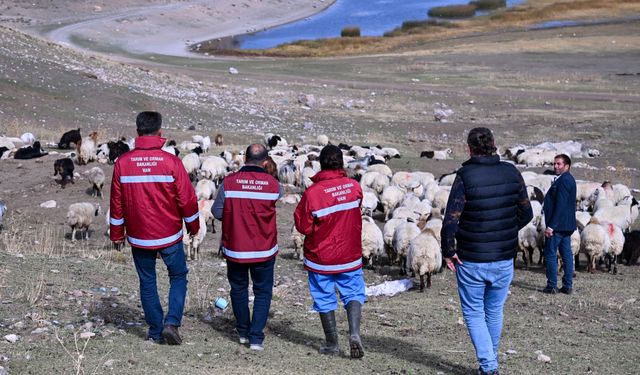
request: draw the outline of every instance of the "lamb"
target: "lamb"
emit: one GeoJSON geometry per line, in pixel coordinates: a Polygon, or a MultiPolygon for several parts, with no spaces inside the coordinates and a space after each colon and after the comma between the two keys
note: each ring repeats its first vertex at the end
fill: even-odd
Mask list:
{"type": "Polygon", "coordinates": [[[294,250],[295,258],[299,260],[303,260],[304,259],[303,248],[305,236],[300,233],[295,227],[295,225],[292,225],[291,234],[291,239],[293,246],[294,250]]]}
{"type": "Polygon", "coordinates": [[[432,274],[439,272],[442,265],[442,257],[440,245],[433,230],[429,228],[423,231],[410,241],[409,247],[407,253],[407,263],[411,268],[414,273],[420,275],[420,292],[424,292],[425,284],[423,275],[427,274],[427,288],[431,288],[431,278],[432,274]]]}
{"type": "Polygon", "coordinates": [[[540,238],[537,227],[537,223],[532,220],[526,225],[518,232],[518,251],[523,253],[523,260],[525,264],[525,269],[529,269],[529,265],[533,263],[533,255],[536,250],[538,250],[540,254],[539,261],[542,256],[542,246],[540,242],[540,238]]]}
{"type": "Polygon", "coordinates": [[[54,176],[58,175],[62,176],[61,177],[60,183],[63,189],[66,187],[67,179],[74,185],[74,164],[72,160],[68,158],[63,158],[55,161],[54,164],[54,176]]]}
{"type": "Polygon", "coordinates": [[[397,149],[389,147],[385,147],[381,149],[385,158],[386,159],[397,158],[401,158],[401,154],[400,153],[397,149]]]}
{"type": "Polygon", "coordinates": [[[88,240],[89,236],[89,227],[93,221],[93,217],[97,216],[101,213],[101,209],[100,205],[95,206],[91,203],[85,202],[80,203],[74,203],[69,206],[67,214],[67,223],[72,229],[71,238],[72,242],[76,242],[76,230],[85,230],[85,240],[88,240]]]}
{"type": "Polygon", "coordinates": [[[382,232],[371,217],[367,216],[362,216],[362,230],[361,234],[362,250],[362,256],[368,263],[369,267],[373,268],[373,262],[377,263],[380,256],[384,254],[384,244],[382,232]]]}
{"type": "Polygon", "coordinates": [[[102,190],[104,185],[105,179],[105,175],[100,167],[94,167],[83,174],[88,175],[88,179],[92,186],[92,197],[98,196],[103,200],[103,195],[102,190]]]}
{"type": "MultiPolygon", "coordinates": [[[[212,208],[214,201],[213,199],[200,199],[198,201],[199,213],[204,219],[205,223],[211,222],[212,229],[212,233],[216,233],[215,226],[215,219],[212,212],[212,208]]],[[[205,232],[207,229],[205,226],[204,228],[205,232]]]]}
{"type": "Polygon", "coordinates": [[[328,145],[329,143],[329,139],[327,135],[323,135],[323,134],[317,136],[317,144],[323,147],[328,145]]]}
{"type": "Polygon", "coordinates": [[[216,193],[216,188],[215,184],[211,181],[206,179],[204,179],[197,182],[195,190],[196,194],[198,200],[202,199],[207,200],[214,198],[216,193]]]}
{"type": "Polygon", "coordinates": [[[198,218],[200,226],[200,230],[194,236],[186,235],[186,226],[183,222],[183,231],[185,234],[183,237],[183,243],[185,255],[186,255],[188,260],[198,260],[199,256],[199,249],[205,238],[207,232],[205,218],[200,214],[198,218]]]}
{"type": "Polygon", "coordinates": [[[406,221],[396,227],[393,237],[392,243],[393,249],[396,255],[396,260],[400,265],[400,275],[406,275],[407,259],[406,260],[407,253],[411,240],[420,234],[421,230],[414,222],[406,221]]]}
{"type": "Polygon", "coordinates": [[[383,191],[380,199],[383,209],[385,216],[385,221],[387,221],[391,212],[401,203],[405,195],[405,191],[399,187],[391,185],[386,187],[383,191]]]}
{"type": "Polygon", "coordinates": [[[58,146],[61,149],[70,149],[73,144],[75,148],[79,144],[82,139],[80,132],[80,127],[76,130],[71,130],[64,133],[59,141],[58,146]]]}
{"type": "Polygon", "coordinates": [[[14,159],[19,159],[23,160],[41,157],[49,154],[43,150],[39,141],[35,141],[33,145],[20,148],[16,151],[14,155],[14,159]]]}
{"type": "Polygon", "coordinates": [[[84,165],[88,163],[97,159],[97,141],[98,133],[94,131],[90,134],[88,138],[82,140],[76,145],[78,153],[78,165],[84,165]]]}

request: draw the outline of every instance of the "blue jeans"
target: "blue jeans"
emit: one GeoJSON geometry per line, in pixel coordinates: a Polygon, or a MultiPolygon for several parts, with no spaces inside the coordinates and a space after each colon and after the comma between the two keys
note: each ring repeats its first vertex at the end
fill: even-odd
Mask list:
{"type": "Polygon", "coordinates": [[[573,257],[571,246],[571,238],[572,232],[554,232],[551,238],[546,238],[544,250],[544,256],[546,268],[547,286],[549,288],[557,288],[557,280],[558,264],[557,253],[559,249],[563,264],[563,276],[562,280],[564,288],[572,288],[572,282],[574,270],[573,257]]]}
{"type": "Polygon", "coordinates": [[[267,322],[272,297],[275,257],[268,261],[257,263],[239,263],[227,260],[227,274],[231,289],[230,295],[232,304],[233,311],[236,321],[236,330],[240,337],[248,338],[250,344],[262,344],[265,336],[263,332],[267,322]],[[252,318],[250,317],[248,288],[249,284],[249,273],[253,284],[254,301],[252,318]]]}
{"type": "Polygon", "coordinates": [[[365,286],[362,268],[352,271],[343,273],[331,274],[321,274],[309,271],[308,277],[310,292],[314,302],[313,309],[320,313],[326,313],[337,309],[336,286],[342,302],[345,307],[350,301],[354,300],[359,301],[363,306],[366,300],[365,291],[365,286]]]}
{"type": "Polygon", "coordinates": [[[132,247],[133,260],[139,277],[141,302],[145,316],[145,320],[149,326],[148,337],[160,341],[164,323],[180,327],[183,313],[187,289],[187,276],[188,270],[185,258],[182,240],[175,244],[160,250],[143,249],[132,247]],[[156,277],[156,257],[159,252],[167,268],[170,282],[168,301],[168,311],[165,318],[157,290],[156,277]]]}
{"type": "Polygon", "coordinates": [[[487,372],[499,369],[497,352],[499,345],[503,321],[503,307],[507,297],[510,284],[513,277],[513,259],[499,261],[484,263],[477,263],[466,261],[461,265],[456,265],[456,274],[462,311],[471,339],[475,349],[477,358],[483,371],[487,372]]]}

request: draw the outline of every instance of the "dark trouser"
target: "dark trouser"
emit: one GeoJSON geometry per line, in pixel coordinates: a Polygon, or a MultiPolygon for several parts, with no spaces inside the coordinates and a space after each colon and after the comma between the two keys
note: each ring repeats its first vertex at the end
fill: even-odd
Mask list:
{"type": "Polygon", "coordinates": [[[187,289],[187,276],[188,270],[185,259],[182,240],[175,244],[161,250],[151,250],[132,247],[133,260],[139,277],[141,302],[145,316],[145,320],[149,326],[148,336],[156,340],[160,340],[164,323],[180,327],[183,313],[187,289]],[[167,268],[170,281],[170,286],[168,298],[168,311],[163,323],[163,311],[158,294],[156,280],[156,257],[159,252],[167,268]]]}
{"type": "Polygon", "coordinates": [[[558,261],[557,253],[559,252],[563,262],[563,276],[562,281],[565,288],[572,288],[572,282],[574,270],[573,263],[574,262],[571,246],[571,236],[573,232],[554,232],[553,235],[545,240],[544,255],[546,268],[547,284],[547,288],[556,288],[557,286],[558,261]]]}
{"type": "Polygon", "coordinates": [[[230,293],[233,310],[234,315],[236,319],[236,329],[240,337],[244,337],[249,339],[250,344],[262,344],[265,336],[263,330],[266,325],[272,297],[275,257],[268,261],[257,263],[236,263],[227,259],[227,274],[231,289],[230,293]],[[250,317],[248,292],[249,280],[249,272],[253,283],[254,302],[252,318],[250,317]]]}

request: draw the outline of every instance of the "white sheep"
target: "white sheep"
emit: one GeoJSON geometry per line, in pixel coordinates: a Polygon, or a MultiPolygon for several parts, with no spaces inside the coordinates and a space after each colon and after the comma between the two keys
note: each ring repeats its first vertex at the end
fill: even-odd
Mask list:
{"type": "MultiPolygon", "coordinates": [[[[216,233],[215,226],[215,219],[212,212],[212,208],[214,201],[213,199],[199,199],[198,202],[199,212],[200,216],[204,217],[205,224],[210,222],[212,227],[212,233],[216,233]]],[[[205,231],[208,230],[206,226],[204,228],[205,231]]]]}
{"type": "Polygon", "coordinates": [[[384,156],[386,159],[395,158],[400,158],[401,156],[400,152],[397,149],[389,147],[385,147],[380,150],[382,151],[384,156]]]}
{"type": "Polygon", "coordinates": [[[584,227],[581,233],[581,248],[580,252],[584,253],[588,259],[588,271],[592,273],[595,272],[596,260],[603,256],[607,251],[608,253],[611,243],[610,237],[606,232],[606,228],[595,220],[584,227]]]}
{"type": "Polygon", "coordinates": [[[202,199],[208,200],[214,198],[216,193],[216,188],[215,184],[211,181],[206,179],[198,181],[195,188],[196,195],[199,200],[202,199]]]}
{"type": "Polygon", "coordinates": [[[396,227],[393,237],[392,244],[396,256],[395,260],[400,264],[400,274],[405,276],[407,267],[406,257],[410,242],[414,238],[421,232],[420,228],[413,222],[405,221],[396,227]]]}
{"type": "Polygon", "coordinates": [[[385,187],[389,186],[389,179],[387,176],[375,171],[369,171],[362,175],[360,181],[360,185],[364,188],[370,188],[375,191],[378,195],[382,193],[385,187]]]}
{"type": "Polygon", "coordinates": [[[284,194],[281,199],[279,200],[285,204],[297,204],[301,199],[301,198],[300,194],[290,193],[286,193],[288,194],[284,194]]]}
{"type": "Polygon", "coordinates": [[[199,220],[200,228],[198,232],[193,236],[187,234],[186,230],[186,226],[183,222],[183,230],[184,234],[183,239],[183,243],[185,255],[187,256],[187,260],[198,260],[199,256],[199,249],[205,238],[207,232],[207,228],[205,219],[203,215],[199,215],[198,220],[199,220]]]}
{"type": "Polygon", "coordinates": [[[420,291],[423,292],[425,287],[424,275],[427,274],[427,288],[431,288],[431,278],[432,274],[439,272],[442,265],[442,255],[440,245],[433,230],[429,228],[424,230],[411,240],[407,253],[407,263],[414,273],[420,275],[420,291]]]}
{"type": "Polygon", "coordinates": [[[211,145],[211,140],[209,136],[194,135],[193,137],[192,135],[192,141],[200,146],[203,152],[207,152],[211,145]]]}
{"type": "Polygon", "coordinates": [[[387,221],[386,221],[383,227],[383,239],[385,246],[385,248],[389,261],[392,262],[394,261],[396,257],[395,253],[393,249],[393,238],[395,231],[398,226],[407,220],[404,219],[393,218],[387,221]]]}
{"type": "Polygon", "coordinates": [[[391,185],[383,189],[382,195],[380,199],[383,209],[385,216],[385,221],[387,221],[391,212],[403,201],[405,195],[405,191],[399,187],[391,185]]]}
{"type": "Polygon", "coordinates": [[[379,204],[379,200],[377,196],[374,192],[370,191],[366,191],[365,192],[363,188],[363,197],[361,209],[363,215],[366,215],[372,217],[374,212],[379,204]]]}
{"type": "Polygon", "coordinates": [[[616,225],[626,232],[635,222],[638,217],[638,204],[632,196],[627,196],[621,200],[617,206],[611,207],[605,207],[593,213],[593,217],[601,223],[611,223],[616,225]]]}
{"type": "Polygon", "coordinates": [[[523,258],[525,265],[525,269],[528,269],[529,265],[533,263],[533,255],[536,250],[540,253],[540,258],[542,255],[542,245],[540,242],[540,238],[538,230],[536,223],[533,220],[526,225],[518,232],[518,244],[517,251],[523,253],[523,258]]]}
{"type": "Polygon", "coordinates": [[[441,213],[445,212],[449,197],[450,193],[450,187],[441,187],[441,189],[435,194],[434,199],[432,203],[435,208],[439,208],[441,213]]]}
{"type": "Polygon", "coordinates": [[[83,165],[88,163],[97,159],[97,139],[98,133],[94,131],[87,137],[82,139],[79,146],[77,160],[79,165],[83,165]]]}
{"type": "Polygon", "coordinates": [[[368,263],[369,267],[373,267],[374,262],[377,263],[380,256],[384,254],[384,241],[382,232],[371,217],[367,216],[362,216],[362,230],[361,234],[362,250],[362,256],[368,263]]]}
{"type": "Polygon", "coordinates": [[[303,190],[305,190],[310,187],[313,183],[314,182],[310,179],[318,172],[311,166],[311,162],[307,162],[306,166],[302,169],[301,176],[301,182],[300,186],[301,186],[303,190]]]}
{"type": "Polygon", "coordinates": [[[91,203],[85,202],[80,203],[74,203],[69,206],[67,214],[67,223],[72,229],[71,239],[73,243],[76,241],[75,236],[77,230],[84,230],[85,234],[84,238],[88,241],[89,235],[89,227],[93,221],[93,217],[97,216],[101,213],[101,209],[100,205],[95,206],[91,203]]]}
{"type": "Polygon", "coordinates": [[[196,153],[187,153],[182,159],[182,163],[187,173],[193,181],[201,165],[201,161],[199,155],[196,153]]]}
{"type": "Polygon", "coordinates": [[[404,206],[398,206],[392,213],[392,217],[395,218],[410,219],[415,222],[419,221],[420,215],[415,212],[412,208],[404,206]]]}
{"type": "Polygon", "coordinates": [[[322,134],[317,136],[317,144],[323,147],[328,145],[329,143],[329,139],[327,135],[322,134]]]}
{"type": "Polygon", "coordinates": [[[202,161],[200,168],[200,176],[206,179],[214,181],[217,184],[224,179],[227,173],[228,163],[222,158],[218,156],[206,156],[202,161]]]}
{"type": "Polygon", "coordinates": [[[295,258],[299,260],[303,260],[304,256],[303,252],[303,248],[305,236],[300,233],[296,228],[295,225],[292,225],[291,232],[291,238],[290,236],[293,246],[294,250],[295,258]]]}
{"type": "Polygon", "coordinates": [[[581,211],[576,211],[576,220],[578,228],[581,231],[589,223],[591,219],[591,215],[587,212],[581,211]]]}
{"type": "Polygon", "coordinates": [[[391,179],[393,175],[393,173],[389,166],[385,164],[375,164],[367,166],[367,170],[369,172],[376,172],[380,173],[384,175],[388,178],[391,179]]]}
{"type": "Polygon", "coordinates": [[[98,196],[103,200],[103,195],[102,191],[105,181],[105,175],[103,171],[100,167],[94,167],[89,170],[83,173],[88,176],[88,180],[92,185],[92,196],[94,197],[98,196]]]}

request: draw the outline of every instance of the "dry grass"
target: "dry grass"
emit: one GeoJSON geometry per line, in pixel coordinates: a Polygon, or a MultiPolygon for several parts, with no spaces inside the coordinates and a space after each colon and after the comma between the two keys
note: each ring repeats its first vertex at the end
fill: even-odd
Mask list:
{"type": "MultiPolygon", "coordinates": [[[[76,331],[73,334],[73,346],[70,350],[65,344],[63,338],[60,337],[58,330],[55,330],[55,338],[71,361],[76,375],[85,374],[85,368],[86,358],[85,353],[88,345],[92,338],[87,338],[84,343],[80,343],[81,339],[76,331]]],[[[97,373],[99,366],[107,356],[111,353],[112,349],[110,349],[99,359],[97,364],[91,374],[97,373]]]]}
{"type": "Polygon", "coordinates": [[[506,0],[474,0],[476,1],[471,1],[470,4],[472,4],[476,6],[477,10],[492,10],[501,8],[506,7],[506,0]]]}
{"type": "Polygon", "coordinates": [[[359,37],[361,36],[361,32],[360,27],[356,26],[348,26],[341,29],[341,37],[359,37]]]}
{"type": "Polygon", "coordinates": [[[436,7],[429,9],[428,14],[430,17],[449,18],[468,18],[474,16],[476,12],[476,6],[473,4],[469,4],[465,5],[456,5],[436,7]]]}
{"type": "Polygon", "coordinates": [[[619,17],[626,17],[640,13],[640,0],[541,0],[534,2],[529,2],[512,8],[495,10],[488,16],[478,17],[449,24],[429,25],[416,27],[415,21],[409,21],[407,30],[397,29],[386,33],[386,37],[334,38],[309,41],[298,41],[266,50],[236,50],[200,49],[201,53],[208,52],[220,54],[243,56],[296,57],[313,57],[340,56],[405,51],[423,47],[425,43],[481,32],[493,32],[506,27],[526,27],[537,23],[555,20],[619,17]]]}
{"type": "Polygon", "coordinates": [[[189,291],[185,303],[185,311],[189,311],[198,314],[204,313],[209,308],[211,300],[213,302],[213,287],[216,283],[214,280],[215,274],[209,271],[207,272],[201,267],[192,263],[190,266],[189,275],[189,291]]]}

